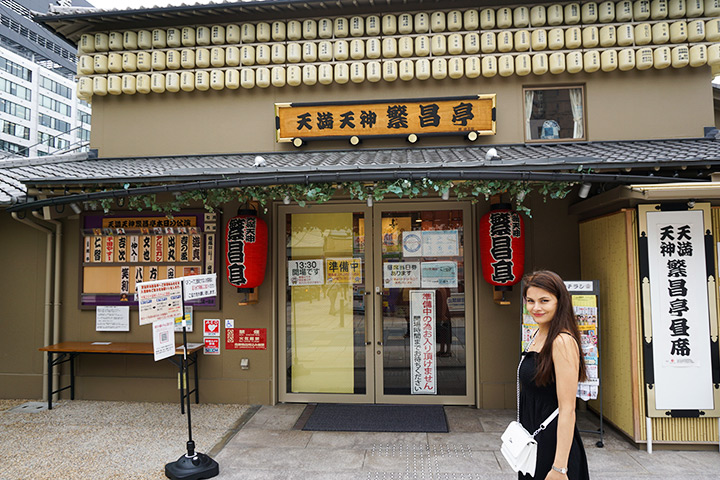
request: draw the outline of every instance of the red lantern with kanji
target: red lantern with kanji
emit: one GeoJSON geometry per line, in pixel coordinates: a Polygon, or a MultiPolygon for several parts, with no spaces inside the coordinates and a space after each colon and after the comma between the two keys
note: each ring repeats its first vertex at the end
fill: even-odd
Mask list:
{"type": "Polygon", "coordinates": [[[263,219],[258,218],[253,210],[247,211],[238,211],[238,216],[232,218],[227,222],[225,247],[227,267],[227,276],[229,283],[236,287],[244,289],[251,289],[261,285],[264,279],[267,258],[268,238],[267,226],[263,219]]]}
{"type": "Polygon", "coordinates": [[[524,270],[524,225],[520,214],[510,209],[510,204],[496,204],[491,206],[491,211],[482,217],[479,230],[480,254],[483,277],[489,283],[497,287],[510,287],[521,280],[524,270]]]}

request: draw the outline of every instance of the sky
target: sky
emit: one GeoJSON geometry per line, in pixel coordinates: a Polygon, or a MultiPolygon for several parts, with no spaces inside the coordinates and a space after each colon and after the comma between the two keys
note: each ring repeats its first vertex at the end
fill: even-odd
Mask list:
{"type": "Polygon", "coordinates": [[[86,0],[91,4],[98,8],[107,9],[149,8],[156,7],[156,6],[163,7],[168,5],[177,6],[184,4],[191,5],[198,3],[206,4],[209,3],[228,3],[232,0],[225,0],[212,2],[209,0],[86,0]]]}

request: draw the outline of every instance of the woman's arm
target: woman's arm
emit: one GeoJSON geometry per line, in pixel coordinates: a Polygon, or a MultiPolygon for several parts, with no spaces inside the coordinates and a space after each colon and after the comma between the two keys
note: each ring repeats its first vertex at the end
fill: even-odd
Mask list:
{"type": "MultiPolygon", "coordinates": [[[[579,359],[579,347],[571,335],[559,334],[553,342],[553,350],[552,355],[553,359],[559,410],[557,426],[557,445],[553,465],[559,468],[567,468],[569,454],[573,439],[576,418],[575,414],[576,396],[578,385],[579,359]]],[[[556,479],[566,479],[567,476],[551,469],[546,478],[547,480],[556,479]]]]}

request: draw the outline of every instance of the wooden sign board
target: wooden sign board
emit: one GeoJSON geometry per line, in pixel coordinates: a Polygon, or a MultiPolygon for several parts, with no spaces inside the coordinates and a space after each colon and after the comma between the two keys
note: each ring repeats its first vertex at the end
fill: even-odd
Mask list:
{"type": "Polygon", "coordinates": [[[276,141],[281,142],[290,142],[296,139],[307,139],[318,140],[323,139],[383,137],[406,137],[413,134],[418,136],[431,135],[466,135],[471,132],[475,132],[479,135],[494,135],[496,131],[496,96],[492,94],[474,96],[367,101],[319,103],[279,103],[275,104],[276,120],[276,141]]]}

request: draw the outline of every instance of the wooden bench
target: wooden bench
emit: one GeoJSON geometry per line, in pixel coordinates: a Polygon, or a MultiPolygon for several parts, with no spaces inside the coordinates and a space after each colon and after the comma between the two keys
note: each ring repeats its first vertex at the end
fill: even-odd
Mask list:
{"type": "MultiPolygon", "coordinates": [[[[148,342],[63,342],[38,349],[47,352],[48,378],[48,409],[52,410],[52,395],[70,388],[70,397],[74,400],[75,390],[75,376],[74,359],[81,354],[109,354],[132,355],[154,355],[153,343],[148,342]],[[53,367],[58,367],[68,361],[70,365],[70,385],[52,390],[53,367]]],[[[192,343],[187,352],[188,368],[194,365],[194,389],[185,392],[187,379],[180,382],[180,399],[181,411],[184,415],[184,399],[195,392],[195,403],[199,403],[198,369],[197,365],[198,353],[204,346],[192,343]]],[[[175,355],[166,359],[178,367],[181,379],[183,369],[182,364],[183,360],[184,348],[181,346],[175,349],[175,355]]]]}

